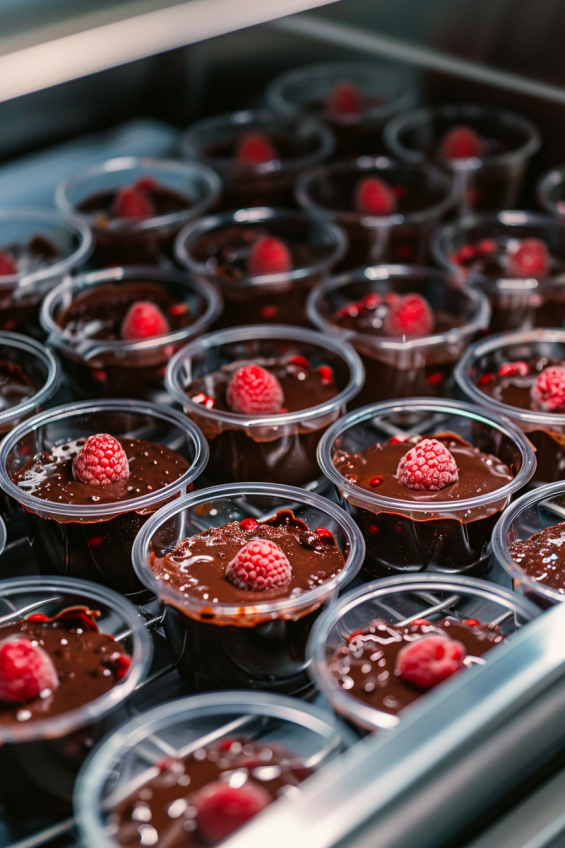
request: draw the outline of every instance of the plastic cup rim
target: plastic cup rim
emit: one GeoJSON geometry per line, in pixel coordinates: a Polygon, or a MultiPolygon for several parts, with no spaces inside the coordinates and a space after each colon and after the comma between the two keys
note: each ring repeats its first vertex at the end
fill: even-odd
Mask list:
{"type": "Polygon", "coordinates": [[[0,414],[0,429],[6,424],[13,420],[17,420],[29,412],[42,406],[55,394],[59,387],[61,380],[61,374],[59,365],[55,357],[49,349],[32,338],[3,330],[0,334],[0,344],[6,344],[30,353],[43,362],[47,369],[47,374],[44,384],[32,397],[21,403],[9,408],[0,414]]]}

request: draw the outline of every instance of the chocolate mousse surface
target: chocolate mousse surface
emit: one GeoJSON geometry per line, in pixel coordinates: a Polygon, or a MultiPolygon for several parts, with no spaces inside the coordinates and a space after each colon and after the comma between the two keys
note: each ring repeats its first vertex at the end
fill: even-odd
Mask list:
{"type": "Polygon", "coordinates": [[[548,527],[526,540],[513,542],[509,549],[511,555],[515,562],[532,578],[542,584],[563,593],[565,592],[565,521],[548,527]]]}
{"type": "Polygon", "coordinates": [[[37,498],[61,504],[84,505],[91,506],[121,502],[144,496],[157,491],[174,482],[188,470],[189,464],[179,453],[165,446],[141,439],[129,438],[117,439],[127,455],[130,473],[128,479],[105,485],[94,486],[73,478],[72,460],[80,451],[87,439],[82,438],[55,446],[50,452],[43,452],[30,459],[13,476],[14,481],[21,489],[37,498]]]}
{"type": "Polygon", "coordinates": [[[65,610],[52,619],[40,614],[0,626],[0,640],[12,638],[25,638],[38,645],[49,655],[55,667],[59,680],[59,686],[45,697],[40,696],[29,702],[17,704],[0,703],[0,725],[37,721],[72,711],[97,699],[113,688],[125,676],[130,663],[130,657],[124,646],[110,635],[100,632],[96,622],[97,612],[78,607],[65,610]]]}
{"type": "Polygon", "coordinates": [[[404,646],[426,636],[446,636],[463,644],[468,652],[463,664],[468,667],[483,663],[482,656],[493,647],[504,640],[498,628],[490,628],[488,624],[481,624],[473,620],[461,621],[448,617],[433,623],[420,619],[406,625],[391,624],[381,619],[376,619],[368,626],[351,634],[347,639],[347,645],[339,648],[329,662],[329,669],[342,688],[374,709],[389,713],[396,714],[424,694],[422,690],[403,680],[395,671],[396,661],[399,653],[404,646]]]}
{"type": "Polygon", "coordinates": [[[273,802],[311,775],[311,770],[304,768],[296,756],[277,745],[251,741],[245,738],[229,738],[199,749],[182,760],[176,760],[133,792],[111,812],[108,823],[118,843],[126,848],[149,844],[157,848],[190,848],[210,845],[199,835],[196,820],[197,809],[191,802],[197,798],[197,793],[210,784],[220,781],[230,785],[231,776],[235,776],[234,786],[246,788],[250,784],[259,785],[267,792],[273,802]]]}
{"type": "Polygon", "coordinates": [[[31,380],[21,367],[14,363],[6,361],[0,361],[0,412],[23,403],[37,393],[40,387],[31,380]]]}
{"type": "Polygon", "coordinates": [[[259,523],[251,519],[240,522],[234,521],[220,527],[213,527],[179,542],[169,551],[154,551],[150,558],[150,565],[155,576],[183,596],[213,603],[237,604],[241,606],[290,597],[297,597],[335,577],[345,566],[344,557],[332,534],[325,530],[321,534],[311,529],[290,510],[284,509],[272,517],[259,523]],[[257,591],[239,588],[226,578],[226,568],[243,546],[252,539],[267,539],[276,544],[285,554],[292,567],[292,575],[288,585],[257,591]]]}
{"type": "MultiPolygon", "coordinates": [[[[376,336],[389,336],[386,327],[386,318],[400,298],[395,292],[388,292],[382,295],[375,292],[371,292],[359,300],[353,300],[336,310],[331,317],[332,322],[357,333],[376,336]]],[[[459,317],[444,310],[432,308],[433,320],[432,333],[441,334],[460,326],[464,323],[459,317]]],[[[411,297],[413,293],[406,292],[402,297],[411,297]]]]}
{"type": "Polygon", "coordinates": [[[470,274],[474,274],[494,278],[502,277],[515,279],[518,286],[520,279],[536,278],[543,279],[549,276],[562,273],[565,269],[565,261],[549,252],[547,245],[537,239],[520,239],[515,237],[502,235],[479,239],[462,245],[449,259],[470,274]],[[536,242],[542,254],[537,256],[535,262],[525,263],[523,268],[513,258],[523,246],[532,242],[536,242]]]}
{"type": "Polygon", "coordinates": [[[396,476],[399,463],[408,451],[421,441],[423,437],[415,436],[405,441],[391,441],[384,443],[378,443],[353,455],[339,450],[334,457],[334,463],[339,472],[350,482],[366,490],[384,497],[433,505],[437,501],[453,501],[476,497],[493,492],[510,482],[513,478],[511,470],[496,456],[483,453],[454,433],[438,433],[425,438],[432,438],[442,443],[451,452],[459,470],[459,480],[437,491],[412,489],[400,482],[396,476]]]}
{"type": "Polygon", "coordinates": [[[477,383],[478,388],[484,393],[503,404],[527,410],[533,410],[537,409],[531,398],[531,390],[537,379],[544,369],[551,366],[565,367],[565,361],[547,357],[536,357],[519,363],[525,367],[519,370],[517,365],[514,371],[510,370],[513,363],[505,363],[498,372],[487,373],[482,375],[477,383]]]}
{"type": "MultiPolygon", "coordinates": [[[[153,207],[151,217],[167,215],[189,208],[192,204],[189,198],[147,177],[131,187],[142,191],[143,195],[147,197],[153,207]]],[[[76,206],[78,210],[95,218],[94,224],[102,228],[107,222],[121,217],[116,214],[115,204],[121,189],[113,189],[105,191],[93,193],[76,206]]]]}

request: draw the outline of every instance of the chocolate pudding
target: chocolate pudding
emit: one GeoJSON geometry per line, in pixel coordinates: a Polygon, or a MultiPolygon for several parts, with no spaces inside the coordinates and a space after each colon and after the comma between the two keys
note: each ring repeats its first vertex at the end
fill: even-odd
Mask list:
{"type": "Polygon", "coordinates": [[[108,824],[118,843],[125,848],[149,844],[157,848],[199,848],[217,843],[210,832],[205,839],[199,828],[202,814],[199,807],[199,792],[219,781],[226,786],[234,787],[236,797],[239,789],[260,786],[264,796],[265,805],[282,796],[312,774],[312,770],[305,768],[299,758],[275,744],[263,744],[244,738],[228,738],[199,749],[182,760],[165,761],[162,767],[149,770],[147,781],[137,788],[111,812],[108,818],[108,824]]]}
{"type": "Polygon", "coordinates": [[[54,244],[44,236],[37,234],[26,244],[13,244],[3,247],[0,251],[0,330],[21,332],[38,337],[41,334],[37,318],[44,292],[38,290],[31,284],[28,293],[20,295],[14,300],[15,285],[6,287],[5,278],[15,276],[19,277],[37,272],[59,260],[60,254],[54,244]]]}
{"type": "Polygon", "coordinates": [[[524,541],[515,541],[509,548],[510,555],[514,560],[527,575],[542,584],[556,590],[562,594],[565,593],[565,550],[563,546],[565,539],[565,522],[548,527],[524,541]]]}
{"type": "Polygon", "coordinates": [[[483,655],[504,639],[497,627],[492,628],[473,619],[461,621],[454,618],[445,618],[433,623],[420,618],[407,625],[390,624],[381,619],[376,619],[368,626],[351,634],[347,637],[347,645],[338,649],[329,663],[329,669],[342,688],[374,709],[395,715],[423,695],[422,690],[403,680],[395,670],[398,655],[404,646],[426,636],[443,636],[460,642],[466,647],[466,656],[463,662],[466,667],[484,663],[483,655]]]}
{"type": "Polygon", "coordinates": [[[36,394],[42,386],[34,383],[23,370],[21,367],[14,363],[6,361],[0,361],[0,412],[3,412],[28,400],[36,394]]]}

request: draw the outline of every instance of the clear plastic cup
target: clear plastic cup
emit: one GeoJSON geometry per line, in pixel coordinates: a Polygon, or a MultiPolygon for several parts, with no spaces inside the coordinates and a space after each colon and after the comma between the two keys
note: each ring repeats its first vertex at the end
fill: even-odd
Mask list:
{"type": "Polygon", "coordinates": [[[508,362],[545,358],[565,361],[565,330],[541,329],[509,333],[500,333],[471,345],[456,367],[454,373],[456,383],[466,399],[509,419],[525,433],[536,450],[537,466],[532,482],[539,485],[553,482],[562,478],[565,473],[565,414],[536,411],[514,407],[499,401],[482,391],[477,384],[483,375],[496,373],[500,366],[508,362]]]}
{"type": "Polygon", "coordinates": [[[36,387],[36,392],[29,398],[13,406],[7,406],[0,410],[0,433],[5,433],[15,427],[25,419],[41,411],[43,407],[55,394],[59,388],[61,376],[58,362],[51,352],[42,345],[34,340],[15,333],[5,332],[0,332],[0,361],[19,367],[23,373],[36,387]]]}
{"type": "Polygon", "coordinates": [[[491,210],[512,208],[516,201],[527,164],[541,146],[541,137],[537,128],[523,116],[495,107],[464,103],[419,110],[395,117],[385,128],[384,135],[387,146],[393,155],[406,162],[417,163],[435,161],[453,172],[457,186],[460,206],[463,210],[491,210]],[[471,128],[484,139],[485,152],[482,157],[447,159],[441,156],[440,143],[448,129],[462,125],[471,128]]]}
{"type": "Polygon", "coordinates": [[[293,202],[292,190],[295,179],[303,170],[327,159],[335,149],[335,137],[330,129],[312,117],[286,117],[267,110],[245,110],[195,121],[183,135],[181,141],[181,155],[187,160],[198,160],[213,168],[222,178],[224,189],[221,200],[222,209],[236,209],[254,206],[287,206],[293,202]],[[280,154],[279,158],[255,164],[237,162],[234,156],[236,146],[240,137],[250,133],[265,134],[280,154]]]}
{"type": "MultiPolygon", "coordinates": [[[[43,337],[39,321],[39,310],[45,293],[86,262],[92,251],[93,245],[92,235],[88,226],[77,216],[41,209],[14,208],[0,210],[0,251],[33,246],[33,240],[38,237],[47,241],[46,249],[53,249],[57,255],[43,261],[37,253],[28,263],[23,256],[19,263],[20,270],[18,274],[0,276],[0,330],[21,332],[42,339],[43,337]]],[[[38,250],[43,246],[40,242],[38,250]]]]}
{"type": "Polygon", "coordinates": [[[314,288],[308,300],[308,312],[311,322],[324,334],[331,335],[351,344],[361,357],[365,370],[365,382],[354,402],[355,406],[393,398],[419,396],[444,396],[455,364],[471,341],[488,326],[490,311],[486,298],[479,290],[469,287],[464,288],[452,277],[436,270],[417,266],[381,265],[358,270],[323,281],[314,288]],[[340,325],[336,312],[374,293],[384,297],[389,291],[402,295],[417,293],[424,297],[437,315],[438,326],[433,334],[409,339],[384,335],[340,325]],[[442,329],[440,322],[454,325],[448,329],[442,329]]]}
{"type": "Polygon", "coordinates": [[[56,206],[65,212],[72,212],[84,219],[91,227],[95,238],[94,266],[101,267],[109,265],[171,264],[170,258],[175,237],[184,224],[206,212],[219,197],[222,183],[213,171],[201,164],[131,157],[120,157],[92,166],[75,174],[58,185],[55,196],[56,206]],[[186,200],[186,207],[180,210],[147,218],[100,218],[99,213],[83,211],[82,206],[89,199],[105,192],[115,192],[147,177],[186,200]]]}
{"type": "Polygon", "coordinates": [[[6,545],[7,537],[7,533],[5,523],[0,516],[0,557],[3,552],[6,545]]]}
{"type": "MultiPolygon", "coordinates": [[[[184,272],[161,269],[149,266],[134,267],[130,266],[87,273],[67,281],[52,290],[43,302],[41,313],[42,326],[48,335],[48,344],[60,353],[70,386],[75,396],[85,398],[112,397],[131,397],[166,403],[170,400],[164,388],[164,375],[167,362],[180,347],[207,331],[221,312],[222,303],[216,288],[205,280],[193,279],[184,272]],[[153,284],[179,302],[188,306],[188,314],[195,316],[195,320],[186,326],[164,335],[136,341],[112,340],[90,338],[85,334],[78,336],[59,324],[60,317],[77,299],[96,292],[100,287],[106,295],[110,309],[112,292],[121,287],[128,289],[134,282],[153,284]]],[[[142,294],[139,299],[146,299],[142,294]]]]}
{"type": "Polygon", "coordinates": [[[332,62],[305,66],[285,72],[274,79],[266,89],[265,98],[270,107],[281,114],[290,115],[314,115],[322,119],[332,127],[337,139],[337,157],[347,158],[365,154],[376,154],[382,147],[382,130],[386,122],[395,115],[412,107],[417,97],[417,91],[414,78],[399,66],[381,65],[373,63],[332,62]],[[361,113],[333,114],[328,111],[326,104],[335,86],[344,82],[352,83],[365,99],[364,107],[361,113]]]}
{"type": "Polygon", "coordinates": [[[363,366],[357,353],[348,345],[309,330],[279,325],[269,326],[254,325],[213,332],[192,343],[175,355],[167,368],[166,385],[170,394],[183,408],[187,416],[197,423],[208,440],[211,453],[206,475],[214,482],[237,482],[258,481],[303,486],[314,485],[321,477],[315,458],[317,444],[328,426],[343,414],[347,403],[360,391],[364,376],[363,366]],[[291,353],[306,357],[312,370],[324,365],[332,367],[338,393],[328,402],[307,407],[299,411],[268,416],[247,415],[210,408],[189,398],[185,390],[195,380],[215,372],[234,361],[251,362],[265,358],[277,358],[291,353]]]}
{"type": "Polygon", "coordinates": [[[164,625],[172,656],[179,670],[196,690],[237,688],[244,689],[255,688],[287,694],[304,694],[310,689],[305,652],[306,641],[313,623],[325,607],[332,603],[340,589],[351,581],[361,566],[365,548],[361,534],[354,522],[342,509],[325,498],[296,488],[265,483],[235,483],[194,492],[159,511],[144,527],[135,540],[132,557],[136,573],[141,582],[156,595],[167,610],[164,625]],[[286,508],[291,510],[313,530],[321,526],[332,532],[345,560],[344,568],[333,578],[297,596],[270,601],[250,600],[248,606],[187,597],[156,577],[149,564],[150,554],[162,555],[180,541],[211,527],[220,527],[231,521],[240,521],[251,516],[256,519],[267,518],[286,508]]]}
{"type": "Polygon", "coordinates": [[[330,223],[311,218],[300,212],[262,208],[253,208],[201,219],[183,228],[176,241],[175,252],[178,260],[197,279],[206,279],[218,286],[224,297],[226,307],[221,320],[221,326],[238,326],[251,323],[281,323],[297,325],[307,324],[305,304],[308,293],[315,284],[326,276],[346,252],[347,242],[340,228],[330,223]],[[289,272],[257,275],[247,273],[245,265],[251,241],[264,236],[271,236],[284,241],[295,255],[298,266],[289,272]],[[231,248],[234,255],[233,265],[218,268],[217,258],[231,248]]]}
{"type": "Polygon", "coordinates": [[[313,169],[302,174],[296,183],[296,198],[302,208],[312,214],[330,220],[344,228],[349,241],[349,250],[339,268],[356,268],[388,262],[409,263],[426,263],[429,238],[442,217],[456,202],[453,179],[449,173],[431,164],[408,164],[395,162],[387,157],[363,156],[352,162],[342,162],[313,169]],[[400,195],[396,211],[386,215],[373,215],[356,211],[353,201],[356,187],[361,179],[375,177],[384,182],[400,195]]]}
{"type": "Polygon", "coordinates": [[[202,694],[160,705],[129,722],[109,737],[91,756],[79,776],[74,799],[78,825],[85,848],[118,848],[119,844],[114,837],[111,817],[117,803],[155,775],[156,767],[164,760],[164,750],[170,751],[171,760],[181,760],[200,745],[208,745],[223,738],[245,737],[258,744],[281,746],[295,755],[306,768],[318,769],[352,744],[355,739],[343,725],[339,726],[328,712],[286,697],[262,693],[230,692],[202,694]]]}
{"type": "Polygon", "coordinates": [[[80,766],[95,742],[128,716],[123,705],[146,676],[152,660],[152,644],[147,630],[137,608],[126,599],[107,588],[81,580],[59,577],[36,576],[3,580],[0,596],[0,623],[4,623],[4,617],[20,610],[24,616],[38,613],[53,616],[70,606],[85,606],[102,614],[96,621],[102,632],[119,638],[132,658],[128,672],[110,691],[95,700],[86,703],[81,707],[33,721],[0,724],[0,796],[6,810],[24,816],[54,816],[68,813],[76,776],[80,766]]]}
{"type": "Polygon", "coordinates": [[[539,326],[561,326],[565,319],[565,224],[555,220],[546,215],[518,210],[506,211],[477,216],[471,215],[437,230],[432,240],[431,247],[435,261],[464,284],[474,284],[487,294],[492,310],[490,333],[494,332],[539,326]],[[487,265],[486,272],[481,274],[467,270],[455,261],[454,256],[465,244],[476,245],[483,241],[518,240],[534,238],[546,244],[551,257],[550,272],[539,278],[506,278],[503,273],[491,274],[487,265]]]}
{"type": "Polygon", "coordinates": [[[410,398],[370,405],[343,417],[329,428],[318,446],[318,461],[323,472],[334,485],[340,501],[361,528],[368,549],[363,569],[371,575],[379,577],[410,572],[437,571],[449,574],[460,573],[483,576],[489,568],[487,548],[494,526],[513,495],[523,489],[533,475],[536,464],[534,449],[523,433],[506,418],[500,418],[475,406],[462,402],[421,398],[410,398]],[[393,437],[408,438],[415,434],[432,437],[438,433],[454,433],[481,451],[495,456],[514,471],[513,480],[493,492],[463,499],[427,502],[423,500],[402,500],[379,495],[379,490],[369,491],[354,484],[340,473],[334,463],[337,450],[354,454],[393,437]]]}
{"type": "Polygon", "coordinates": [[[504,568],[511,578],[514,590],[520,592],[544,610],[565,600],[565,584],[560,590],[545,584],[532,576],[514,560],[510,552],[510,546],[515,542],[524,541],[547,528],[564,521],[565,515],[565,482],[560,481],[550,485],[538,487],[515,501],[504,513],[493,534],[492,543],[492,554],[496,563],[504,568]]]}
{"type": "Polygon", "coordinates": [[[179,412],[156,404],[132,400],[102,400],[95,402],[82,402],[61,406],[42,413],[22,423],[8,434],[0,446],[0,487],[19,504],[28,536],[39,568],[42,573],[84,578],[105,584],[125,594],[134,595],[142,589],[134,574],[131,562],[131,551],[136,534],[150,515],[170,500],[189,490],[206,465],[208,450],[206,441],[196,426],[179,412]],[[150,494],[114,503],[85,505],[66,504],[40,499],[17,485],[11,477],[33,456],[69,441],[87,437],[97,433],[109,433],[117,437],[138,438],[164,445],[176,451],[190,463],[188,470],[176,481],[150,494]]]}
{"type": "Polygon", "coordinates": [[[536,195],[538,201],[545,211],[554,217],[561,220],[565,220],[565,164],[551,169],[544,174],[538,181],[536,185],[536,195]]]}
{"type": "Polygon", "coordinates": [[[337,604],[320,616],[311,634],[308,645],[308,654],[311,659],[311,674],[317,686],[328,699],[333,709],[360,729],[370,731],[389,731],[398,725],[406,711],[395,714],[376,709],[341,686],[329,667],[331,660],[339,649],[346,646],[349,635],[368,626],[377,618],[393,624],[418,616],[433,622],[450,616],[460,620],[471,618],[482,624],[491,623],[504,616],[499,625],[501,632],[506,638],[541,613],[532,603],[503,588],[482,580],[461,576],[414,575],[390,577],[367,584],[343,596],[337,604]],[[430,608],[448,601],[453,601],[442,610],[429,613],[430,608]]]}

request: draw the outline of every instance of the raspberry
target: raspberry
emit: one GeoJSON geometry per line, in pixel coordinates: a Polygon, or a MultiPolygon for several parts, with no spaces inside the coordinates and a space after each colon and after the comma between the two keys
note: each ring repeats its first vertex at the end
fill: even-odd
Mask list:
{"type": "Polygon", "coordinates": [[[550,412],[565,411],[565,366],[551,366],[544,369],[539,375],[536,381],[532,386],[531,391],[531,397],[533,402],[538,409],[543,411],[550,412]]]}
{"type": "Polygon", "coordinates": [[[8,638],[0,642],[0,701],[7,703],[22,703],[33,700],[46,690],[54,691],[59,685],[58,675],[50,656],[38,645],[33,645],[27,638],[8,638]]]}
{"type": "Polygon", "coordinates": [[[14,275],[18,273],[17,267],[7,254],[1,251],[0,252],[0,276],[5,276],[14,275]]]}
{"type": "Polygon", "coordinates": [[[549,266],[549,258],[546,245],[538,239],[533,238],[522,240],[519,249],[509,256],[508,263],[508,273],[512,276],[520,278],[535,277],[543,276],[548,272],[549,266]]]}
{"type": "Polygon", "coordinates": [[[243,414],[254,415],[268,415],[278,413],[283,406],[284,398],[282,387],[275,376],[258,365],[251,364],[242,367],[237,370],[229,383],[226,394],[227,403],[233,411],[243,414]]]}
{"type": "Polygon", "coordinates": [[[170,330],[168,322],[164,315],[156,305],[148,301],[137,301],[131,305],[126,314],[122,323],[121,332],[122,339],[129,341],[135,341],[167,334],[170,330]]]}
{"type": "Polygon", "coordinates": [[[279,155],[275,147],[265,134],[258,132],[256,133],[247,133],[241,136],[238,141],[235,156],[236,160],[239,164],[252,165],[265,163],[279,158],[279,155]]]}
{"type": "Polygon", "coordinates": [[[293,271],[293,265],[290,253],[284,242],[274,237],[269,236],[265,236],[255,241],[251,247],[247,261],[247,270],[249,274],[256,276],[267,274],[286,273],[293,271]]]}
{"type": "Polygon", "coordinates": [[[388,215],[395,211],[396,207],[396,199],[390,187],[383,181],[375,177],[364,177],[357,182],[354,194],[354,207],[358,212],[375,215],[388,215]]]}
{"type": "Polygon", "coordinates": [[[152,217],[156,213],[152,202],[147,196],[135,187],[126,187],[119,191],[114,201],[114,213],[117,217],[124,218],[139,218],[152,217]]]}
{"type": "Polygon", "coordinates": [[[429,636],[408,644],[400,650],[396,662],[396,674],[406,681],[421,689],[426,690],[430,689],[457,672],[462,667],[466,654],[465,646],[461,642],[442,636],[429,636]]]}
{"type": "Polygon", "coordinates": [[[472,129],[464,125],[459,125],[451,128],[444,135],[440,145],[440,155],[444,158],[449,159],[472,158],[477,158],[481,156],[483,147],[483,141],[479,135],[472,129]]]}
{"type": "Polygon", "coordinates": [[[127,480],[129,476],[129,468],[127,456],[122,446],[113,436],[106,434],[98,434],[89,437],[78,454],[74,456],[72,465],[74,478],[83,483],[91,485],[104,485],[127,480]]]}
{"type": "Polygon", "coordinates": [[[337,117],[347,115],[360,115],[363,110],[363,96],[359,89],[353,84],[347,81],[342,81],[335,84],[327,100],[327,109],[330,114],[337,117]]]}
{"type": "Polygon", "coordinates": [[[526,376],[529,372],[529,367],[527,363],[523,361],[515,361],[502,364],[498,370],[498,374],[500,377],[511,376],[526,376]]]}
{"type": "Polygon", "coordinates": [[[248,780],[243,787],[232,787],[226,783],[218,781],[210,784],[203,788],[193,803],[197,811],[195,819],[198,833],[208,844],[215,844],[223,840],[270,804],[272,798],[263,787],[248,780]]]}
{"type": "Polygon", "coordinates": [[[287,586],[292,576],[292,568],[284,552],[272,541],[265,539],[252,539],[244,545],[226,567],[226,578],[239,589],[258,591],[287,586]]]}
{"type": "Polygon", "coordinates": [[[397,471],[397,478],[404,485],[413,490],[438,491],[459,480],[458,469],[454,458],[448,449],[439,440],[427,438],[421,441],[408,451],[400,460],[397,471]]]}
{"type": "Polygon", "coordinates": [[[384,332],[392,336],[423,336],[431,334],[434,328],[434,316],[431,308],[426,300],[418,294],[409,294],[399,298],[396,304],[391,306],[384,320],[384,332]]]}

